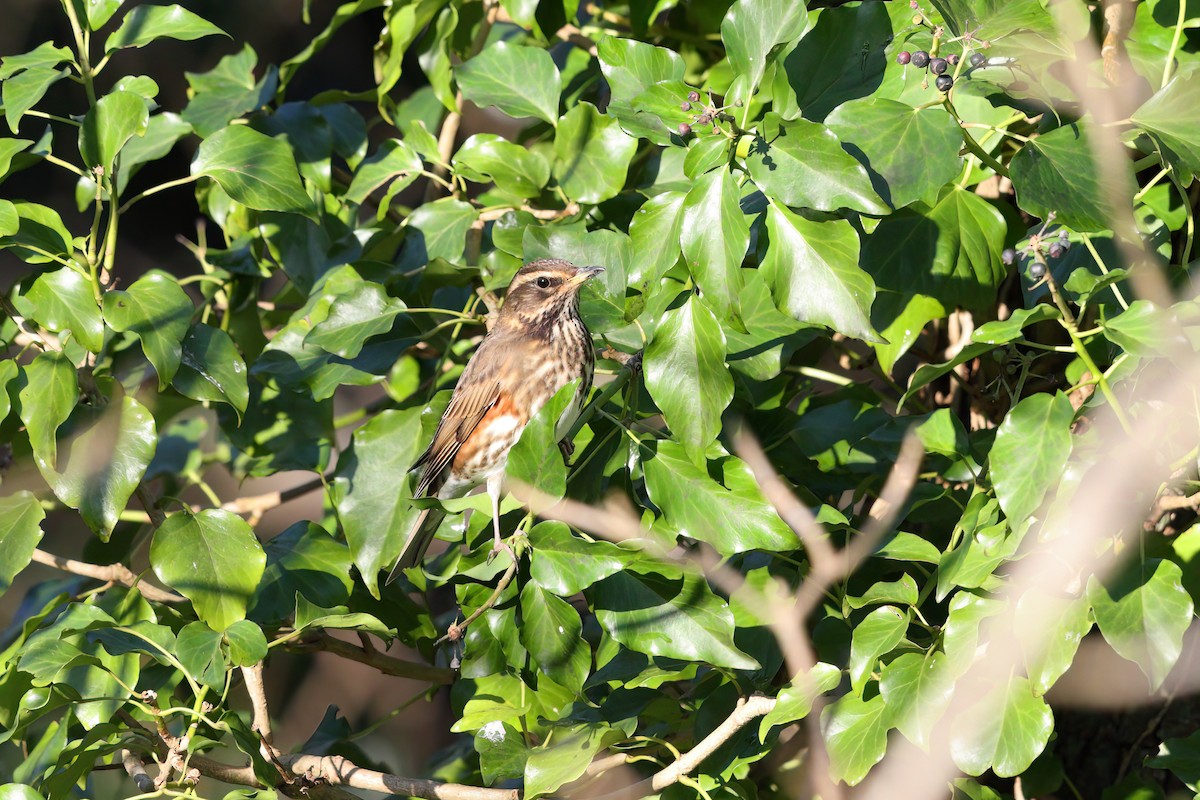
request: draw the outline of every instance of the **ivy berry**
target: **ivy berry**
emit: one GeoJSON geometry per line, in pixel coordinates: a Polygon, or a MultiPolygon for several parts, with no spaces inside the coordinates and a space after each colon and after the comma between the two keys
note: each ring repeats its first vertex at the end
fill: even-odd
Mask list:
{"type": "Polygon", "coordinates": [[[946,72],[949,66],[947,59],[938,57],[930,60],[929,65],[929,70],[936,75],[941,75],[946,72]]]}
{"type": "Polygon", "coordinates": [[[1043,262],[1035,261],[1030,264],[1028,271],[1030,278],[1036,281],[1042,279],[1046,273],[1046,266],[1043,262]]]}
{"type": "Polygon", "coordinates": [[[897,56],[896,60],[899,65],[905,65],[909,64],[912,59],[912,54],[908,51],[901,51],[897,56]]]}
{"type": "Polygon", "coordinates": [[[1003,264],[1010,266],[1016,262],[1017,256],[1017,251],[1013,248],[1005,248],[1001,254],[1001,260],[1003,264]]]}
{"type": "Polygon", "coordinates": [[[693,90],[689,93],[687,97],[688,101],[693,102],[698,102],[700,99],[700,95],[698,91],[693,90]]]}
{"type": "Polygon", "coordinates": [[[925,68],[930,62],[930,56],[928,52],[923,50],[919,50],[911,55],[911,63],[918,68],[925,68]]]}
{"type": "Polygon", "coordinates": [[[950,91],[954,84],[952,77],[948,75],[943,74],[936,77],[935,84],[937,90],[944,93],[950,91]]]}
{"type": "Polygon", "coordinates": [[[686,123],[680,123],[678,126],[678,131],[679,135],[684,137],[689,136],[692,132],[692,128],[690,124],[686,123]]]}
{"type": "Polygon", "coordinates": [[[982,66],[986,63],[987,59],[982,53],[976,52],[971,55],[969,60],[970,66],[977,68],[982,66]]]}

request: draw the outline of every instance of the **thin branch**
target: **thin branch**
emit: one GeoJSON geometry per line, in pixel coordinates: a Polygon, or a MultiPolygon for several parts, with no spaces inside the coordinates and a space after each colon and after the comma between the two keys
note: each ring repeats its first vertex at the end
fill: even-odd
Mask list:
{"type": "Polygon", "coordinates": [[[185,598],[171,591],[159,588],[145,581],[123,564],[97,565],[53,555],[40,549],[35,549],[32,556],[33,561],[71,573],[106,582],[119,584],[140,591],[146,599],[157,602],[172,603],[184,602],[185,598]]]}
{"type": "Polygon", "coordinates": [[[467,628],[486,611],[493,607],[515,576],[518,563],[516,555],[507,544],[502,544],[503,549],[510,556],[511,562],[499,580],[491,596],[478,608],[461,623],[452,623],[447,632],[434,643],[436,647],[448,641],[453,642],[461,639],[467,628]]]}
{"type": "Polygon", "coordinates": [[[157,790],[154,779],[147,773],[144,764],[139,756],[129,750],[120,750],[120,756],[122,765],[129,776],[133,781],[139,792],[150,793],[157,790]]]}
{"type": "Polygon", "coordinates": [[[263,666],[261,662],[251,666],[241,667],[246,689],[251,701],[252,711],[251,729],[257,733],[267,745],[273,745],[273,740],[269,708],[267,701],[263,677],[263,666]]]}
{"type": "Polygon", "coordinates": [[[456,673],[452,670],[403,660],[375,651],[370,652],[323,632],[317,636],[287,643],[285,647],[290,651],[301,652],[312,652],[323,651],[369,666],[384,674],[424,681],[438,685],[448,685],[454,682],[456,673]]]}

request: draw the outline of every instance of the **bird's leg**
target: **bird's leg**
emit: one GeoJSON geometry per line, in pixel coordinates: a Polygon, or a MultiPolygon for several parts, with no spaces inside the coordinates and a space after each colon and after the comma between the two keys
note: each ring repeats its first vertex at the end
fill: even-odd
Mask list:
{"type": "Polygon", "coordinates": [[[508,548],[502,540],[500,530],[500,504],[502,491],[503,477],[502,472],[487,478],[487,491],[491,499],[494,537],[494,542],[491,557],[508,548]]]}
{"type": "Polygon", "coordinates": [[[563,457],[565,464],[570,465],[570,459],[574,452],[575,448],[572,440],[568,438],[564,438],[558,442],[558,445],[563,457]]]}

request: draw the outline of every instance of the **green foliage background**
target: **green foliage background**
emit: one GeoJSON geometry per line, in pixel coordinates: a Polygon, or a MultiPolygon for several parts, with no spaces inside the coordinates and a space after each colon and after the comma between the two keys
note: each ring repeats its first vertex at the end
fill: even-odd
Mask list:
{"type": "MultiPolygon", "coordinates": [[[[964,776],[945,792],[972,799],[1008,796],[1020,776],[1029,795],[1066,794],[1076,780],[1055,753],[1056,714],[1046,697],[1090,634],[1138,666],[1156,692],[1179,661],[1195,610],[1200,529],[1187,502],[1140,525],[1158,497],[1195,491],[1197,404],[1171,409],[1161,432],[1162,486],[1126,499],[1136,520],[1096,535],[1097,571],[1048,576],[1026,620],[1003,593],[1016,563],[1054,550],[1089,474],[1109,468],[1116,437],[1163,412],[1139,389],[1192,373],[1200,315],[1190,291],[1200,150],[1199,8],[1169,0],[1139,2],[1110,30],[1101,9],[1076,2],[969,0],[804,6],[791,0],[579,4],[578,0],[358,0],[346,3],[286,61],[271,65],[192,8],[62,0],[73,37],[0,59],[0,179],[25,170],[74,174],[77,210],[0,193],[0,249],[6,252],[0,426],[11,460],[0,493],[0,591],[31,565],[53,516],[72,509],[96,538],[63,557],[124,565],[178,593],[84,580],[77,575],[30,589],[0,648],[0,799],[90,796],[94,770],[121,751],[161,758],[149,724],[187,738],[186,753],[248,759],[258,782],[288,794],[231,688],[273,652],[334,647],[324,630],[361,632],[340,654],[370,663],[374,641],[401,641],[428,662],[386,667],[449,689],[455,738],[430,771],[450,783],[520,787],[527,798],[558,793],[607,752],[664,765],[718,728],[748,695],[778,699],[665,796],[792,797],[796,766],[768,759],[810,714],[833,781],[859,784],[899,739],[949,753],[964,776]],[[599,511],[572,527],[506,502],[503,523],[520,557],[491,562],[487,502],[456,501],[439,535],[452,545],[390,587],[380,585],[416,513],[407,468],[423,448],[484,328],[487,307],[523,262],[550,255],[607,268],[582,294],[582,314],[607,355],[569,467],[558,459],[548,414],[534,422],[513,454],[509,474],[551,496],[595,505],[614,495],[636,507],[637,535],[613,545],[599,511]],[[816,657],[797,675],[759,601],[814,580],[807,530],[769,501],[735,432],[751,433],[832,548],[853,547],[881,516],[890,524],[851,575],[835,575],[807,620],[790,619],[816,657]],[[135,275],[123,266],[126,213],[162,192],[192,193],[204,222],[163,269],[135,275]],[[325,509],[265,542],[255,527],[264,505],[218,497],[208,483],[219,470],[239,479],[303,470],[325,509]],[[187,74],[187,105],[160,107],[158,76],[121,73],[121,51],[211,37],[231,39],[216,65],[187,74]],[[359,17],[378,27],[373,83],[299,95],[296,78],[359,17]],[[975,707],[949,709],[995,619],[1046,635],[975,707]],[[914,488],[888,510],[877,500],[909,434],[926,451],[914,488]],[[949,94],[896,54],[921,49],[958,57],[949,94]],[[192,158],[189,173],[151,184],[137,174],[175,150],[192,158]],[[465,103],[512,123],[456,137],[465,103]],[[42,110],[49,90],[76,83],[69,116],[42,110]],[[745,579],[740,589],[706,577],[716,560],[745,579]],[[460,642],[439,642],[451,624],[479,612],[460,642]]],[[[1162,786],[1197,790],[1200,732],[1150,744],[1107,798],[1162,796],[1162,786]]],[[[218,783],[179,772],[147,795],[213,797],[218,783]]],[[[345,722],[329,717],[312,747],[359,757],[345,722]]]]}

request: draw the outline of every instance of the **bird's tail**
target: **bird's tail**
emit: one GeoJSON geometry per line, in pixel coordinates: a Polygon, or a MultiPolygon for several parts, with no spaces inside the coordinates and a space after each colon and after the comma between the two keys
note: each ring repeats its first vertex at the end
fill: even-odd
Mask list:
{"type": "Polygon", "coordinates": [[[395,565],[389,575],[385,585],[393,582],[403,570],[416,566],[423,558],[437,530],[445,516],[445,512],[439,508],[423,508],[413,524],[395,565]]]}

